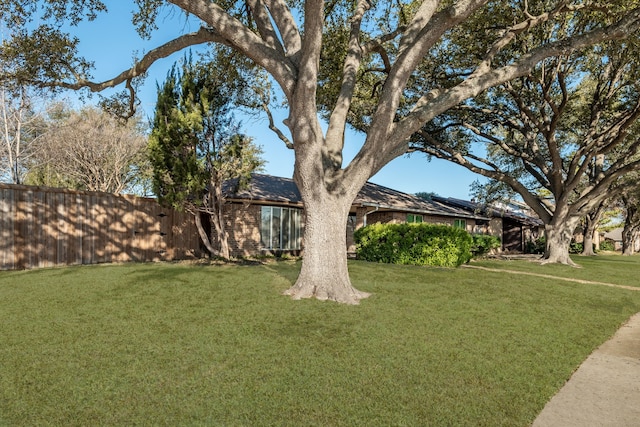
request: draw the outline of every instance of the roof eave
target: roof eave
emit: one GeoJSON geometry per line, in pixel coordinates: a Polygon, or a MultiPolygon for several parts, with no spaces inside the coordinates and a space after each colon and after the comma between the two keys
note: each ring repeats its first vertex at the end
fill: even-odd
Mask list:
{"type": "Polygon", "coordinates": [[[463,214],[445,212],[429,210],[425,209],[407,208],[400,208],[396,206],[380,204],[371,202],[361,202],[360,205],[362,207],[375,207],[379,209],[386,209],[392,211],[399,211],[403,212],[412,213],[426,214],[436,216],[453,217],[469,219],[482,220],[490,221],[490,218],[486,217],[463,214]]]}

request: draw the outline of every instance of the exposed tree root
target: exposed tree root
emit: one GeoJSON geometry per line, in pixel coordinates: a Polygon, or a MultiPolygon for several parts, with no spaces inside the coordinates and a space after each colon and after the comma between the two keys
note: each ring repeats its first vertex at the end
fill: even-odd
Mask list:
{"type": "Polygon", "coordinates": [[[282,293],[288,296],[295,300],[314,298],[323,301],[332,301],[345,304],[355,305],[359,304],[360,300],[364,299],[370,296],[372,294],[366,292],[360,291],[350,286],[348,288],[340,287],[341,292],[335,292],[334,288],[329,289],[324,286],[317,286],[301,284],[296,284],[282,293]]]}

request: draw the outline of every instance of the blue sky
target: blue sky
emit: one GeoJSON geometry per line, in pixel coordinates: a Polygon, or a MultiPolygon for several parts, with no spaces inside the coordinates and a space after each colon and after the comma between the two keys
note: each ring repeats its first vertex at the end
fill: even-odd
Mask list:
{"type": "MultiPolygon", "coordinates": [[[[197,24],[186,21],[183,15],[179,15],[168,10],[161,13],[158,20],[159,30],[155,32],[149,41],[141,40],[135,32],[131,23],[131,10],[135,7],[133,2],[119,0],[106,2],[111,13],[99,17],[97,21],[82,24],[74,30],[80,41],[81,52],[89,60],[95,62],[94,80],[103,80],[112,78],[131,65],[134,55],[140,55],[156,46],[174,38],[181,33],[197,30],[197,24]]],[[[469,199],[469,185],[480,177],[455,164],[437,159],[428,161],[424,155],[418,153],[398,158],[386,166],[369,181],[408,193],[425,192],[433,192],[442,196],[469,199]]],[[[263,148],[266,161],[265,173],[280,176],[291,177],[293,173],[293,153],[268,129],[266,118],[238,117],[242,122],[244,132],[252,137],[263,148]]],[[[145,116],[152,116],[156,97],[156,82],[163,82],[167,72],[173,63],[181,57],[181,53],[159,61],[152,66],[146,81],[139,94],[145,116]]],[[[361,134],[348,132],[344,156],[347,162],[357,151],[365,137],[361,134]]],[[[286,112],[276,112],[277,124],[281,124],[286,112]]]]}

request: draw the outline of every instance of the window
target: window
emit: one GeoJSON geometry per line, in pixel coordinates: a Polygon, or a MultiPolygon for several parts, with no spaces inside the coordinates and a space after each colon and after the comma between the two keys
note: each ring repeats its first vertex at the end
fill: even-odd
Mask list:
{"type": "Polygon", "coordinates": [[[407,223],[422,223],[423,221],[423,215],[413,214],[407,214],[407,223]]]}
{"type": "Polygon", "coordinates": [[[455,228],[459,228],[465,230],[466,230],[466,220],[459,219],[455,219],[454,222],[453,227],[455,228]]]}
{"type": "Polygon", "coordinates": [[[261,245],[263,249],[282,250],[297,250],[301,249],[301,210],[294,208],[263,206],[261,209],[261,223],[260,227],[261,239],[261,245]]]}

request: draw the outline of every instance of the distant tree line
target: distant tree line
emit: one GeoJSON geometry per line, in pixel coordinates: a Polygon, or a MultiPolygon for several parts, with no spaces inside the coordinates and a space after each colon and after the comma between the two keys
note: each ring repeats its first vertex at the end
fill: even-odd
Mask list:
{"type": "Polygon", "coordinates": [[[47,101],[25,88],[15,90],[0,88],[0,124],[2,128],[2,146],[0,150],[0,178],[5,182],[17,184],[40,185],[73,189],[117,193],[147,193],[149,188],[150,167],[146,154],[147,141],[145,124],[139,115],[125,122],[96,107],[86,105],[76,110],[64,101],[47,101]]]}

